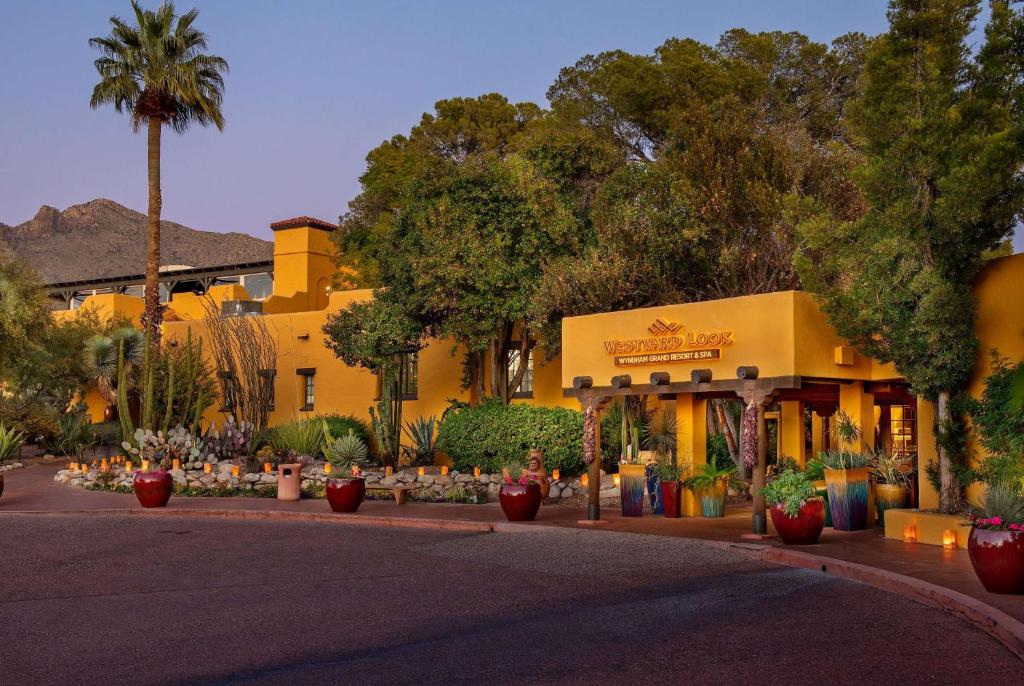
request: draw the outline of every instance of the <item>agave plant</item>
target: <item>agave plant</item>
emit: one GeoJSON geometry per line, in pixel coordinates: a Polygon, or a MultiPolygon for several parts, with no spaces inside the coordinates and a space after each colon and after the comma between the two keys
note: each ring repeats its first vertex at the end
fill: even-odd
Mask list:
{"type": "Polygon", "coordinates": [[[436,452],[435,419],[433,415],[427,418],[421,417],[411,422],[407,422],[404,428],[404,432],[411,442],[411,446],[403,446],[402,450],[406,453],[412,465],[433,465],[436,452]]]}
{"type": "Polygon", "coordinates": [[[677,423],[674,413],[665,409],[658,413],[653,414],[645,426],[642,442],[644,449],[654,451],[660,456],[674,456],[677,448],[677,423]]]}
{"type": "Polygon", "coordinates": [[[825,468],[838,470],[862,468],[868,466],[868,456],[864,453],[839,450],[821,451],[820,459],[825,468]]]}
{"type": "Polygon", "coordinates": [[[981,502],[970,504],[969,509],[972,523],[983,528],[1002,529],[1012,525],[1019,526],[1024,525],[1024,493],[1018,485],[1005,481],[996,481],[988,485],[984,498],[981,502]]]}
{"type": "Polygon", "coordinates": [[[324,429],[325,423],[322,419],[310,419],[291,422],[279,425],[269,430],[267,439],[276,451],[294,451],[299,454],[312,458],[318,457],[322,454],[325,437],[324,429]]]}
{"type": "Polygon", "coordinates": [[[18,452],[25,438],[25,434],[17,430],[13,427],[8,428],[3,422],[0,422],[0,462],[10,459],[18,452]]]}
{"type": "Polygon", "coordinates": [[[349,429],[347,434],[339,438],[333,438],[328,432],[325,448],[326,459],[334,467],[345,472],[349,471],[354,467],[362,467],[368,460],[368,448],[361,438],[355,435],[353,430],[349,429]]]}
{"type": "Polygon", "coordinates": [[[912,469],[914,456],[908,453],[889,451],[882,449],[876,449],[865,452],[868,466],[878,482],[891,485],[902,485],[908,481],[908,475],[912,469]]]}
{"type": "Polygon", "coordinates": [[[93,427],[90,417],[82,410],[57,415],[57,433],[53,438],[45,441],[44,447],[47,451],[65,456],[79,456],[83,450],[97,443],[99,438],[93,427]]]}
{"type": "Polygon", "coordinates": [[[119,374],[118,365],[119,352],[123,346],[123,358],[126,377],[130,376],[130,370],[142,363],[145,349],[145,338],[141,332],[132,327],[117,328],[110,336],[95,335],[85,341],[83,353],[84,366],[90,376],[95,382],[100,393],[108,403],[113,404],[117,401],[116,384],[119,374]]]}

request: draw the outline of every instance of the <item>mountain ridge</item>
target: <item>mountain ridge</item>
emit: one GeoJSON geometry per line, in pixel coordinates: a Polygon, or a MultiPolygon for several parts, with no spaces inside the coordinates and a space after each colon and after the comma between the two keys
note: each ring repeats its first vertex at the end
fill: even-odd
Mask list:
{"type": "MultiPolygon", "coordinates": [[[[62,211],[48,205],[41,206],[33,218],[13,226],[0,222],[0,251],[5,249],[24,260],[36,270],[44,284],[141,274],[145,269],[146,249],[146,215],[106,198],[99,198],[88,202],[70,206],[62,211]]],[[[221,233],[196,229],[163,219],[161,225],[161,265],[186,265],[192,267],[209,267],[273,259],[273,243],[239,232],[221,233]]]]}

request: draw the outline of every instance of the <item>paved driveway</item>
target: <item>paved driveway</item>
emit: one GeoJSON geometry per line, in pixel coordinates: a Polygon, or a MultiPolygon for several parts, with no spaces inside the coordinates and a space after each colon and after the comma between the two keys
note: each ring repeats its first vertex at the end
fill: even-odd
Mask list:
{"type": "Polygon", "coordinates": [[[0,515],[0,682],[7,684],[390,684],[413,683],[478,684],[548,683],[569,684],[843,684],[888,682],[906,684],[1021,684],[1024,664],[989,637],[950,616],[875,589],[808,572],[756,563],[735,552],[691,540],[576,530],[539,529],[520,534],[477,534],[288,522],[253,522],[113,516],[0,515]]]}

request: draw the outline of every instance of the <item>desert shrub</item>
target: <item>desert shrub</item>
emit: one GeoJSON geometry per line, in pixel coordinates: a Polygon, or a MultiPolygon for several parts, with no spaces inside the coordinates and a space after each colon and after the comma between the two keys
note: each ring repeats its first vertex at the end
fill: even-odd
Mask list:
{"type": "Polygon", "coordinates": [[[479,405],[463,407],[446,413],[439,425],[437,447],[450,457],[455,468],[464,472],[479,466],[486,472],[496,473],[504,466],[524,459],[530,449],[539,448],[545,452],[545,465],[548,470],[559,468],[565,476],[584,472],[582,441],[583,435],[583,413],[569,409],[538,407],[523,404],[505,405],[498,401],[490,401],[479,405]]]}
{"type": "Polygon", "coordinates": [[[327,423],[330,434],[336,438],[345,436],[351,430],[367,447],[372,452],[373,444],[371,433],[368,423],[350,414],[345,415],[335,414],[323,416],[323,418],[327,423]]]}
{"type": "Polygon", "coordinates": [[[293,451],[297,454],[315,459],[321,457],[324,441],[323,421],[319,418],[313,418],[285,423],[271,428],[267,433],[268,443],[277,451],[293,451]]]}

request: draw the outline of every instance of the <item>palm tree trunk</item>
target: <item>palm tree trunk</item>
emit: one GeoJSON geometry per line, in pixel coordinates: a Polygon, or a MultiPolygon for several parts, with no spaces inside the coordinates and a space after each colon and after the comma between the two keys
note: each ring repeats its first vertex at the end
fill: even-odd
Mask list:
{"type": "Polygon", "coordinates": [[[160,181],[160,166],[162,119],[158,117],[149,117],[148,122],[147,159],[148,163],[148,210],[147,233],[147,253],[144,318],[149,334],[150,345],[154,350],[160,347],[160,326],[162,319],[159,285],[160,255],[160,223],[162,207],[162,197],[160,181]]]}
{"type": "MultiPolygon", "coordinates": [[[[956,513],[961,509],[962,501],[961,486],[952,465],[955,458],[950,452],[947,441],[939,439],[937,443],[937,448],[940,477],[940,512],[950,514],[956,513]]],[[[945,433],[949,431],[951,426],[951,415],[949,406],[951,393],[947,391],[941,391],[938,395],[936,403],[936,432],[945,433]]]]}

